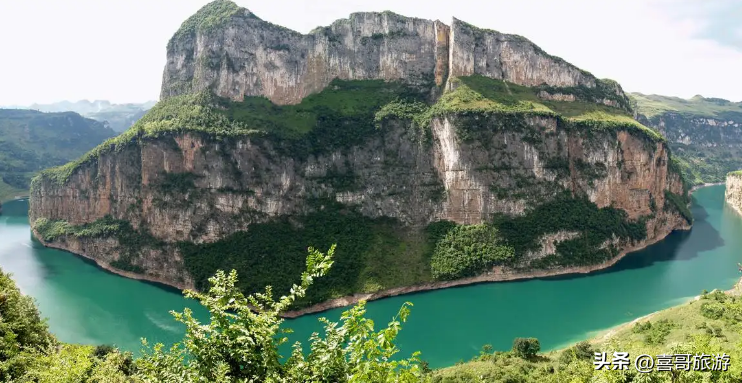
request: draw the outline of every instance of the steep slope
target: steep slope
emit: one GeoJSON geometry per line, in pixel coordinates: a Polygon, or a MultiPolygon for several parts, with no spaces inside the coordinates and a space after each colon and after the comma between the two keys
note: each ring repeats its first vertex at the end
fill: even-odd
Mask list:
{"type": "Polygon", "coordinates": [[[75,113],[44,113],[28,110],[0,109],[0,202],[18,195],[27,195],[32,174],[44,169],[61,165],[79,157],[105,140],[114,136],[115,132],[96,121],[84,118],[75,113]]]}
{"type": "Polygon", "coordinates": [[[688,100],[672,97],[633,93],[631,97],[636,106],[636,117],[642,123],[659,131],[666,137],[673,152],[678,158],[686,178],[692,184],[724,182],[727,173],[742,167],[742,102],[735,103],[722,99],[696,96],[688,100]]]}
{"type": "MultiPolygon", "coordinates": [[[[625,251],[654,242],[675,229],[688,228],[691,220],[681,176],[671,161],[663,137],[632,119],[626,97],[617,83],[600,79],[544,52],[524,38],[478,29],[455,19],[451,25],[385,13],[356,14],[305,36],[268,23],[229,2],[215,1],[186,21],[170,42],[163,84],[163,100],[133,127],[74,162],[34,178],[30,214],[36,235],[46,244],[81,254],[116,272],[182,287],[203,288],[216,269],[238,269],[243,290],[254,291],[270,283],[278,293],[286,291],[302,270],[306,246],[325,247],[337,242],[336,265],[301,304],[305,305],[360,292],[378,296],[478,281],[595,270],[615,262],[625,251]],[[471,244],[485,244],[473,252],[471,244]]],[[[362,296],[331,303],[346,304],[362,296]]]]}

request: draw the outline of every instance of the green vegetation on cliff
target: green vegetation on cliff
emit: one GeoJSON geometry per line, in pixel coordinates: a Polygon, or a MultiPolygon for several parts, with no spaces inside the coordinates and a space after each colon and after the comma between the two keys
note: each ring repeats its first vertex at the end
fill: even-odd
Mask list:
{"type": "Polygon", "coordinates": [[[480,225],[460,225],[444,221],[432,223],[423,232],[403,226],[393,219],[369,219],[352,209],[335,202],[326,202],[321,209],[307,215],[280,218],[250,225],[249,231],[239,232],[211,243],[195,244],[184,242],[179,245],[188,271],[194,278],[199,288],[205,288],[209,276],[218,270],[237,269],[241,281],[238,286],[246,293],[257,292],[263,285],[270,284],[278,294],[288,292],[292,282],[301,272],[300,264],[307,243],[317,248],[338,242],[341,246],[336,255],[336,266],[305,298],[298,302],[301,307],[360,292],[371,292],[439,280],[457,279],[478,275],[496,265],[530,269],[557,266],[579,266],[601,263],[618,254],[616,246],[603,247],[604,243],[615,238],[627,243],[646,239],[645,218],[629,222],[624,211],[609,207],[599,208],[582,196],[573,197],[565,191],[551,201],[528,208],[523,216],[515,217],[499,215],[491,223],[480,225]],[[529,260],[527,253],[540,250],[541,237],[561,231],[575,233],[572,237],[558,243],[555,254],[536,260],[529,260]]]}
{"type": "Polygon", "coordinates": [[[145,272],[140,266],[136,265],[135,261],[143,249],[150,248],[161,249],[167,245],[153,236],[144,228],[134,229],[128,221],[115,219],[109,215],[90,223],[82,225],[74,225],[62,220],[49,220],[45,218],[38,218],[32,224],[32,228],[44,242],[52,242],[69,237],[80,239],[96,239],[115,238],[118,244],[117,249],[120,256],[118,260],[112,262],[111,266],[121,270],[139,273],[145,272]]]}
{"type": "Polygon", "coordinates": [[[43,169],[64,164],[82,155],[108,138],[114,136],[115,132],[96,121],[84,118],[73,112],[57,113],[43,113],[32,110],[0,109],[0,202],[18,195],[27,195],[33,174],[43,169]]]}
{"type": "Polygon", "coordinates": [[[646,230],[644,218],[634,222],[628,220],[626,212],[610,207],[600,209],[585,196],[572,197],[566,190],[549,202],[529,208],[524,215],[516,217],[498,215],[495,219],[495,224],[509,244],[515,248],[517,257],[525,257],[528,252],[539,251],[541,246],[540,240],[543,236],[560,232],[573,233],[574,237],[556,243],[556,253],[530,262],[525,267],[578,266],[596,264],[606,261],[619,254],[615,245],[603,246],[603,244],[615,238],[626,242],[646,239],[646,230]]]}
{"type": "Polygon", "coordinates": [[[676,194],[666,190],[665,193],[666,202],[665,206],[665,210],[674,210],[680,214],[689,224],[693,222],[692,214],[688,206],[690,202],[690,198],[687,194],[686,196],[676,194]]]}
{"type": "Polygon", "coordinates": [[[455,225],[448,230],[443,237],[436,241],[435,248],[431,260],[431,269],[434,278],[441,280],[451,280],[478,275],[489,270],[494,266],[510,260],[515,256],[513,248],[504,244],[496,228],[488,224],[480,224],[478,225],[455,225]]]}
{"type": "Polygon", "coordinates": [[[130,145],[136,145],[140,140],[161,138],[167,135],[191,132],[219,141],[225,138],[252,137],[257,140],[266,139],[274,142],[281,153],[298,157],[328,152],[358,144],[377,131],[373,113],[394,100],[419,100],[423,97],[421,89],[410,88],[400,83],[379,80],[367,81],[347,81],[335,80],[323,91],[304,99],[300,104],[279,106],[262,97],[246,97],[244,101],[238,103],[216,97],[206,92],[169,98],[160,102],[132,127],[120,135],[104,142],[78,159],[63,166],[42,172],[41,177],[62,184],[66,183],[71,175],[83,165],[97,161],[102,155],[123,150],[130,145]]]}
{"type": "MultiPolygon", "coordinates": [[[[642,135],[653,141],[664,141],[663,137],[655,131],[650,129],[633,119],[631,115],[620,109],[581,100],[571,101],[552,101],[540,99],[537,94],[538,88],[530,88],[478,75],[458,78],[454,90],[443,95],[438,103],[432,107],[434,115],[443,115],[453,112],[481,112],[551,116],[557,116],[562,124],[566,126],[571,126],[579,130],[592,131],[609,130],[607,131],[625,130],[642,135]]],[[[552,92],[557,92],[559,88],[554,88],[552,92]]]]}
{"type": "Polygon", "coordinates": [[[205,288],[208,284],[208,278],[218,270],[236,269],[240,277],[239,287],[246,293],[258,292],[266,285],[271,285],[276,293],[285,294],[290,290],[292,283],[303,271],[302,263],[307,245],[317,248],[329,247],[333,243],[341,244],[335,255],[335,265],[325,278],[317,282],[307,296],[298,302],[298,306],[304,306],[360,292],[373,292],[387,288],[408,285],[431,280],[424,236],[409,229],[390,219],[375,220],[363,216],[359,213],[331,200],[315,212],[307,215],[274,219],[265,223],[252,224],[249,230],[236,233],[212,243],[196,244],[184,242],[179,245],[187,269],[194,278],[198,288],[205,288]]]}
{"type": "Polygon", "coordinates": [[[370,136],[378,135],[375,114],[389,104],[401,101],[423,106],[426,88],[413,87],[397,82],[386,82],[382,80],[350,81],[334,80],[324,91],[305,97],[300,104],[278,106],[261,97],[247,97],[241,102],[235,102],[222,99],[219,103],[219,107],[228,118],[265,133],[281,153],[297,158],[304,158],[309,155],[318,155],[363,144],[370,136]]]}
{"type": "Polygon", "coordinates": [[[240,12],[241,8],[233,2],[229,0],[215,0],[206,5],[185,21],[174,35],[167,46],[170,49],[174,41],[189,36],[191,36],[198,32],[209,32],[223,25],[233,16],[240,12]]]}

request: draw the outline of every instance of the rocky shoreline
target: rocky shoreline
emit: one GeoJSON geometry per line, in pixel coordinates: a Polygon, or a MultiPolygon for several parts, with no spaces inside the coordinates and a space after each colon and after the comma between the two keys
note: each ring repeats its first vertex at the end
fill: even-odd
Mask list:
{"type": "Polygon", "coordinates": [[[177,284],[151,276],[147,276],[114,268],[108,264],[90,256],[81,251],[77,252],[74,252],[62,246],[40,240],[41,237],[36,230],[32,229],[33,234],[45,247],[59,250],[67,252],[93,262],[98,267],[108,272],[124,277],[141,281],[162,285],[161,287],[181,290],[192,289],[189,286],[177,284]]]}
{"type": "MultiPolygon", "coordinates": [[[[616,257],[603,263],[595,265],[523,272],[518,272],[501,267],[497,267],[491,272],[479,276],[450,281],[433,282],[410,286],[398,287],[371,293],[361,293],[333,299],[301,309],[285,312],[281,317],[288,318],[295,318],[305,315],[353,305],[361,301],[368,301],[408,294],[459,286],[463,286],[481,283],[510,281],[589,273],[605,269],[612,266],[628,254],[642,249],[664,239],[670,232],[663,235],[624,250],[616,257]]],[[[69,252],[92,261],[98,266],[109,272],[129,278],[163,285],[182,290],[188,289],[188,286],[177,286],[170,282],[166,282],[155,277],[141,275],[116,269],[85,254],[74,253],[63,247],[41,241],[45,246],[69,252]]],[[[688,191],[691,193],[703,187],[719,185],[724,183],[708,183],[695,186],[688,191]]],[[[39,238],[38,233],[34,232],[34,237],[39,238]]],[[[690,229],[689,226],[681,229],[686,230],[690,229]]]]}

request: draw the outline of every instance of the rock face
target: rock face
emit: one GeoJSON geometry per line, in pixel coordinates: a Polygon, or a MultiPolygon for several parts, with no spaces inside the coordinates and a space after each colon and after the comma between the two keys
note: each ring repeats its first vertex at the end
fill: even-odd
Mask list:
{"type": "MultiPolygon", "coordinates": [[[[647,223],[647,243],[663,237],[674,229],[688,226],[680,216],[666,211],[665,190],[682,195],[683,187],[679,175],[668,170],[668,151],[663,143],[650,144],[630,133],[607,134],[587,140],[579,135],[558,129],[556,120],[545,118],[531,119],[526,123],[542,132],[543,143],[534,145],[524,140],[523,133],[507,132],[493,133],[488,144],[462,142],[456,132],[457,119],[453,117],[433,120],[434,143],[429,149],[415,144],[401,127],[392,128],[349,152],[340,151],[299,162],[275,152],[268,143],[245,139],[232,143],[225,154],[219,143],[190,134],[175,137],[173,142],[160,139],[102,156],[95,165],[82,168],[64,186],[48,181],[34,188],[31,199],[30,222],[42,217],[81,225],[109,215],[147,228],[154,237],[170,243],[180,241],[211,242],[273,217],[299,214],[308,210],[307,199],[313,195],[332,195],[340,203],[358,206],[363,214],[372,217],[393,217],[410,226],[421,226],[441,219],[464,224],[474,224],[490,220],[495,213],[522,214],[527,207],[537,203],[534,196],[550,194],[556,185],[585,194],[600,207],[614,206],[627,212],[631,220],[657,212],[647,223]],[[174,195],[162,188],[164,172],[174,173],[193,172],[196,189],[184,195],[174,195]],[[330,172],[353,174],[359,187],[347,192],[323,181],[330,172]],[[589,176],[577,170],[577,163],[606,170],[603,174],[589,176]],[[235,193],[242,185],[249,185],[250,195],[235,193]],[[240,169],[239,177],[229,167],[232,162],[240,169]],[[555,161],[565,163],[563,168],[550,168],[555,161]],[[505,198],[497,191],[508,190],[505,198]]],[[[152,251],[133,262],[145,270],[148,278],[183,287],[193,287],[177,251],[152,251]]],[[[90,256],[107,266],[118,258],[115,243],[67,238],[59,247],[90,256]]],[[[530,256],[537,258],[553,252],[553,244],[544,247],[543,254],[530,256]]],[[[620,248],[637,246],[630,243],[619,243],[620,248]]]]}
{"type": "MultiPolygon", "coordinates": [[[[672,206],[671,197],[685,193],[680,175],[671,168],[667,145],[631,124],[619,129],[595,129],[571,123],[552,114],[461,112],[440,113],[418,128],[403,118],[385,120],[360,143],[299,157],[281,149],[281,143],[256,135],[228,139],[202,131],[171,131],[152,137],[141,134],[112,150],[101,150],[95,159],[83,162],[61,182],[58,177],[38,177],[32,191],[29,216],[32,223],[41,218],[79,226],[110,218],[130,223],[132,229],[146,231],[147,245],[134,256],[124,254],[119,240],[67,235],[47,244],[88,256],[109,269],[117,269],[123,258],[130,266],[126,273],[184,288],[194,288],[194,279],[187,269],[179,242],[210,243],[278,217],[294,217],[322,208],[309,202],[325,198],[355,209],[366,218],[392,218],[407,228],[421,229],[442,219],[464,225],[490,222],[498,215],[520,217],[564,191],[572,198],[584,197],[599,208],[614,208],[647,230],[643,239],[609,237],[598,248],[615,250],[614,255],[660,239],[675,229],[688,228],[689,224],[672,206]],[[427,142],[420,141],[419,129],[430,135],[427,142]]],[[[163,99],[204,90],[240,102],[245,96],[264,96],[277,104],[290,105],[324,89],[335,78],[361,80],[382,79],[424,84],[433,83],[431,98],[437,97],[452,76],[479,75],[545,89],[541,97],[571,103],[587,94],[594,100],[626,98],[618,84],[602,80],[544,52],[524,38],[479,29],[454,19],[451,25],[386,13],[362,13],[304,35],[267,23],[247,11],[218,0],[189,20],[170,42],[162,89],[163,99]],[[219,24],[216,28],[205,28],[202,19],[219,24]]],[[[556,255],[560,244],[586,235],[590,228],[580,227],[574,230],[546,232],[539,240],[539,248],[526,253],[525,262],[556,255]]]]}
{"type": "Polygon", "coordinates": [[[742,172],[732,172],[727,175],[726,180],[725,199],[728,205],[732,207],[736,211],[740,214],[742,214],[742,172]]]}
{"type": "MultiPolygon", "coordinates": [[[[577,87],[595,88],[599,79],[559,58],[547,54],[524,37],[480,29],[456,19],[448,26],[441,22],[405,17],[390,12],[378,13],[353,13],[348,19],[338,20],[328,27],[319,28],[306,35],[263,21],[246,9],[235,9],[223,15],[223,26],[206,30],[188,27],[215,10],[206,7],[185,23],[181,31],[170,41],[161,94],[161,99],[211,88],[217,95],[239,101],[245,96],[264,96],[277,104],[294,104],[311,94],[322,90],[335,78],[350,80],[377,79],[417,82],[433,78],[439,86],[449,77],[464,76],[477,74],[526,86],[577,87]]],[[[620,98],[627,98],[618,84],[613,83],[611,91],[620,98]]]]}

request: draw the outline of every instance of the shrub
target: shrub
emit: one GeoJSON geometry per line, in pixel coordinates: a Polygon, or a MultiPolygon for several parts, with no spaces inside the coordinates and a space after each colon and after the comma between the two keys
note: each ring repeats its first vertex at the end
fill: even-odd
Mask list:
{"type": "Polygon", "coordinates": [[[506,245],[501,241],[498,231],[495,227],[487,224],[479,224],[477,225],[463,225],[457,226],[450,230],[437,244],[431,260],[431,268],[434,279],[449,280],[475,275],[484,271],[491,267],[514,257],[514,249],[506,245]]]}
{"type": "Polygon", "coordinates": [[[515,338],[513,342],[512,352],[516,355],[522,358],[526,359],[534,357],[540,350],[540,343],[538,339],[534,338],[515,338]]]}
{"type": "Polygon", "coordinates": [[[583,341],[576,344],[576,345],[565,350],[560,354],[559,361],[562,363],[566,364],[576,360],[589,360],[593,359],[595,351],[592,346],[588,341],[583,341]]]}
{"type": "Polygon", "coordinates": [[[705,317],[711,319],[721,319],[724,312],[724,308],[722,304],[715,302],[704,302],[701,306],[701,314],[705,317]]]}

